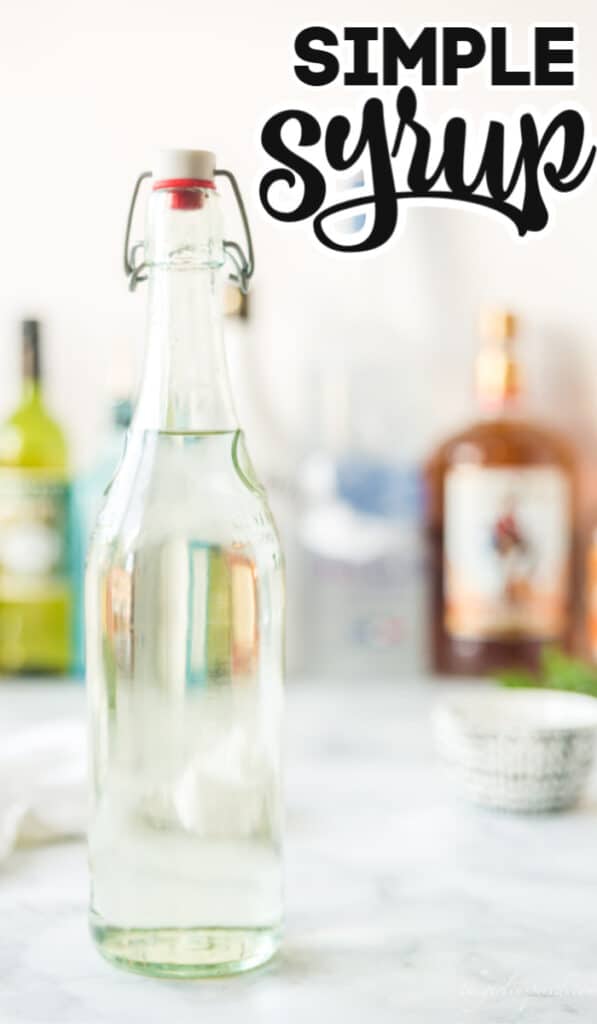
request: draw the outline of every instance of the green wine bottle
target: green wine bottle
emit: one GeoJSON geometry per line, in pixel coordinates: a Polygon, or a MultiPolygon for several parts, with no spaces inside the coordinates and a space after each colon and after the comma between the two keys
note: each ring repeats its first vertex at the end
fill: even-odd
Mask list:
{"type": "Polygon", "coordinates": [[[61,429],[44,405],[41,382],[41,352],[39,322],[27,319],[22,326],[23,392],[19,406],[0,428],[0,673],[26,673],[65,672],[70,667],[72,643],[72,593],[70,577],[68,531],[70,501],[66,442],[61,429]]]}

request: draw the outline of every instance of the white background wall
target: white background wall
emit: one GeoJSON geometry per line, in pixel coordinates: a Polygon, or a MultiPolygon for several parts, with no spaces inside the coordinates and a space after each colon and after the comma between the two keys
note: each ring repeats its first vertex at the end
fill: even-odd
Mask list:
{"type": "MultiPolygon", "coordinates": [[[[594,55],[597,9],[593,2],[539,0],[381,2],[306,0],[299,5],[263,0],[210,4],[192,0],[105,0],[100,4],[79,0],[3,0],[0,39],[1,158],[0,169],[0,413],[7,411],[17,394],[17,321],[24,315],[40,315],[46,323],[48,394],[71,434],[77,464],[91,458],[110,381],[110,366],[128,346],[141,346],[144,291],[129,295],[121,267],[123,228],[131,188],[154,143],[214,147],[222,164],[234,168],[248,196],[258,258],[252,322],[230,332],[233,361],[251,375],[239,403],[256,430],[262,456],[280,464],[287,456],[286,439],[299,439],[309,428],[300,371],[310,361],[378,350],[396,364],[394,417],[386,424],[412,452],[422,453],[438,433],[468,416],[476,308],[483,301],[507,302],[526,322],[534,399],[545,417],[567,424],[589,451],[597,445],[596,259],[597,184],[559,205],[551,233],[518,245],[506,220],[466,212],[431,209],[410,212],[407,231],[396,245],[366,262],[336,259],[311,243],[306,229],[290,233],[261,213],[256,195],[262,159],[257,134],[266,114],[289,103],[313,104],[314,95],[294,79],[292,42],[297,29],[305,24],[393,23],[408,31],[420,21],[511,22],[515,29],[515,60],[525,61],[528,22],[575,20],[579,28],[580,70],[576,99],[595,114],[597,83],[594,55]],[[277,449],[268,437],[269,417],[276,425],[277,449]]],[[[490,96],[472,74],[456,97],[427,91],[424,107],[434,114],[455,104],[473,112],[513,109],[526,98],[519,93],[490,96]]],[[[528,98],[537,109],[547,109],[569,97],[566,90],[545,90],[528,98]]],[[[334,85],[321,94],[322,109],[332,110],[340,94],[334,85]]]]}

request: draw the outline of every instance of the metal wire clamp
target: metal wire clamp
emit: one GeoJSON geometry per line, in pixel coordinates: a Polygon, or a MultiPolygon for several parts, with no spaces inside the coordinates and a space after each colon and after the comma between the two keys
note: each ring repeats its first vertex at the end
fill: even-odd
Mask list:
{"type": "MultiPolygon", "coordinates": [[[[234,268],[234,273],[230,274],[230,279],[236,283],[243,294],[247,294],[255,266],[254,250],[250,228],[245,206],[236,178],[231,171],[224,169],[215,169],[215,176],[225,177],[230,184],[239,210],[247,245],[247,255],[239,244],[232,240],[224,240],[223,247],[234,268]]],[[[148,171],[140,174],[136,181],[131,199],[127,218],[124,245],[124,270],[129,282],[129,290],[134,291],[138,283],[147,280],[147,265],[144,259],[138,260],[138,254],[144,250],[144,242],[139,242],[131,245],[131,232],[135,209],[140,189],[144,180],[152,177],[152,173],[148,171]]]]}

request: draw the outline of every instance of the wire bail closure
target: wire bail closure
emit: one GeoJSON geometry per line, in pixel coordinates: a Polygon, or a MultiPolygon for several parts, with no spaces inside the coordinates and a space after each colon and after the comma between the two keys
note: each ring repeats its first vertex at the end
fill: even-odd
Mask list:
{"type": "MultiPolygon", "coordinates": [[[[230,240],[223,240],[223,249],[233,265],[235,272],[229,275],[231,280],[236,283],[244,295],[248,294],[250,280],[254,272],[255,264],[253,244],[247,213],[240,189],[233,173],[225,169],[216,169],[214,174],[227,179],[232,189],[240,214],[247,245],[247,254],[237,242],[230,240]]],[[[147,280],[147,265],[144,259],[138,260],[138,254],[144,251],[144,242],[138,242],[131,245],[131,233],[134,214],[140,190],[144,180],[152,177],[152,172],[147,171],[140,174],[136,181],[131,199],[127,218],[124,245],[124,270],[129,282],[129,290],[134,291],[139,283],[147,280]]]]}

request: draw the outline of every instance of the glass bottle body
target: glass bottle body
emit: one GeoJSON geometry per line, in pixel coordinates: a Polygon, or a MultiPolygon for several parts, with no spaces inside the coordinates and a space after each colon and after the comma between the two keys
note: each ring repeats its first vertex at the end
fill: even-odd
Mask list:
{"type": "Polygon", "coordinates": [[[256,479],[233,413],[219,331],[219,301],[212,268],[197,267],[185,258],[182,266],[165,266],[150,272],[149,346],[141,395],[121,465],[111,486],[92,541],[86,579],[86,639],[92,761],[92,812],[89,839],[91,874],[91,928],[101,952],[113,962],[152,974],[188,977],[241,971],[268,960],[278,945],[282,913],[281,836],[281,737],[284,581],[278,538],[263,490],[256,479]]]}

